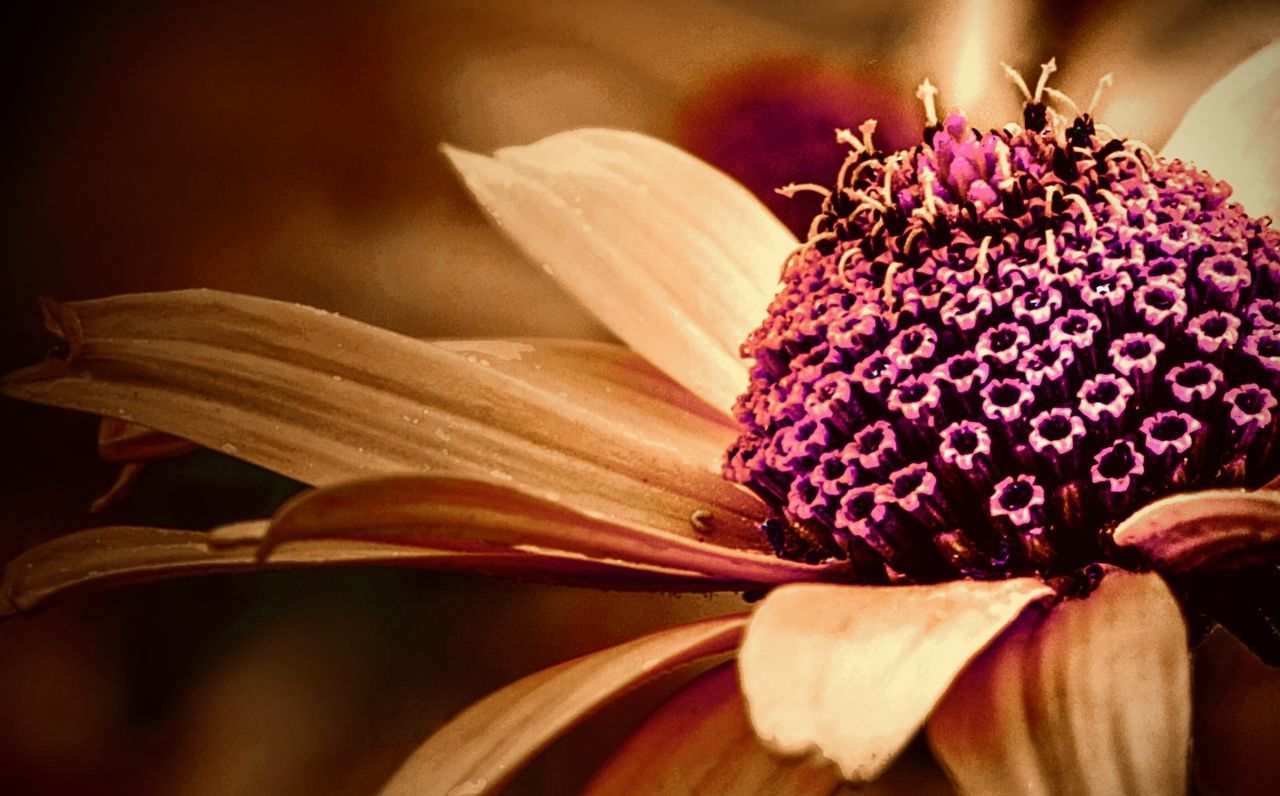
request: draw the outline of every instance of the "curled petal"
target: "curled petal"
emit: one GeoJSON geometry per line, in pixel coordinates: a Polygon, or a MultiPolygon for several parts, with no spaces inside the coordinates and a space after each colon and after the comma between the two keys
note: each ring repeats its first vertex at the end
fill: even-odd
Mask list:
{"type": "MultiPolygon", "coordinates": [[[[638,792],[654,796],[772,796],[776,794],[818,794],[825,796],[839,791],[842,781],[831,766],[810,761],[778,758],[763,746],[752,729],[739,686],[736,666],[729,662],[705,674],[660,707],[597,772],[585,792],[589,796],[629,796],[638,792]]],[[[947,794],[953,791],[933,761],[911,759],[908,754],[884,776],[860,792],[869,796],[947,794]]]]}
{"type": "Polygon", "coordinates": [[[627,344],[668,375],[726,413],[746,383],[745,365],[738,355],[738,346],[765,314],[782,262],[797,241],[750,193],[721,172],[667,144],[636,133],[585,128],[552,136],[531,145],[498,150],[492,158],[445,146],[444,151],[493,220],[627,344]]]}
{"type": "Polygon", "coordinates": [[[427,794],[486,793],[496,791],[531,759],[572,726],[625,691],[684,664],[731,651],[737,644],[746,621],[745,614],[708,620],[656,633],[615,647],[581,657],[528,676],[482,700],[461,713],[419,747],[385,787],[383,794],[427,794]]]}
{"type": "Polygon", "coordinates": [[[1166,156],[1182,158],[1233,185],[1235,198],[1249,213],[1280,218],[1280,153],[1275,145],[1276,130],[1280,123],[1280,42],[1274,42],[1250,57],[1210,88],[1189,110],[1161,152],[1166,156]]]}
{"type": "Polygon", "coordinates": [[[348,539],[471,553],[528,553],[534,556],[570,557],[611,567],[634,567],[681,573],[700,589],[742,589],[787,581],[847,578],[844,564],[808,565],[780,559],[776,556],[717,545],[647,527],[615,524],[507,488],[471,481],[429,476],[400,476],[340,485],[303,494],[284,506],[266,531],[265,542],[272,546],[299,540],[348,539]]]}
{"type": "Polygon", "coordinates": [[[711,513],[718,542],[741,547],[763,546],[756,524],[762,508],[752,496],[722,481],[719,460],[735,433],[728,421],[622,347],[578,342],[423,342],[304,307],[210,290],[125,296],[49,307],[50,325],[68,341],[72,355],[8,375],[0,386],[10,396],[122,418],[223,451],[313,485],[412,471],[463,477],[509,487],[612,521],[692,534],[691,517],[711,513]]]}
{"type": "Polygon", "coordinates": [[[1208,568],[1241,566],[1273,559],[1280,550],[1280,491],[1212,490],[1171,496],[1144,507],[1118,526],[1113,537],[1117,544],[1135,549],[1162,572],[1179,573],[1208,568]]]}
{"type": "Polygon", "coordinates": [[[953,679],[975,655],[1031,603],[1049,599],[1053,592],[1036,579],[1016,579],[997,582],[958,581],[924,586],[850,586],[798,585],[781,587],[768,596],[753,615],[739,658],[742,686],[756,732],[774,750],[790,756],[814,752],[835,763],[847,779],[864,783],[878,777],[912,738],[953,679]]]}
{"type": "Polygon", "coordinates": [[[956,680],[928,724],[928,736],[936,754],[963,792],[1049,794],[1185,794],[1190,721],[1189,659],[1185,627],[1176,601],[1158,576],[1110,569],[1096,590],[1088,598],[1062,601],[1041,622],[1028,615],[995,642],[956,680]]]}

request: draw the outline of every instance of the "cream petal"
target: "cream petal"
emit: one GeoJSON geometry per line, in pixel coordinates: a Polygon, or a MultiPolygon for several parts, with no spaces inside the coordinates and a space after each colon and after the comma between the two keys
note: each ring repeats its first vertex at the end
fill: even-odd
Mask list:
{"type": "Polygon", "coordinates": [[[919,729],[950,683],[971,659],[1031,603],[1050,599],[1052,591],[1036,579],[1016,579],[997,582],[958,581],[924,586],[856,586],[806,585],[784,586],[770,593],[753,615],[739,657],[742,686],[756,733],[774,750],[790,756],[814,752],[835,763],[847,780],[869,782],[883,772],[919,729]]]}
{"type": "Polygon", "coordinates": [[[210,290],[114,297],[49,308],[52,326],[68,340],[71,355],[6,376],[0,389],[11,396],[118,417],[231,454],[310,484],[322,484],[408,471],[456,476],[508,486],[604,520],[694,535],[693,516],[709,517],[717,544],[764,548],[756,524],[763,511],[757,499],[721,479],[718,462],[736,432],[728,421],[620,346],[577,342],[422,342],[306,307],[210,290]]]}
{"type": "MultiPolygon", "coordinates": [[[[759,796],[819,794],[825,796],[841,791],[843,782],[831,766],[804,760],[782,760],[768,751],[757,738],[748,719],[735,665],[729,662],[705,674],[660,707],[599,769],[584,792],[589,796],[629,796],[640,792],[649,796],[759,796]]],[[[912,796],[939,796],[953,792],[943,774],[930,759],[912,759],[908,753],[882,778],[856,793],[877,796],[908,793],[912,796]]]]}
{"type": "Polygon", "coordinates": [[[622,525],[579,513],[509,488],[472,481],[431,476],[401,476],[334,486],[301,495],[283,507],[270,526],[264,539],[272,546],[301,540],[344,539],[430,548],[446,552],[505,554],[525,553],[550,558],[577,558],[607,567],[649,569],[659,572],[684,573],[690,588],[701,590],[756,588],[762,585],[809,580],[847,580],[848,570],[843,561],[814,566],[785,560],[772,555],[727,547],[647,527],[622,525]]]}
{"type": "Polygon", "coordinates": [[[495,693],[461,713],[419,747],[385,787],[383,794],[476,794],[496,791],[544,748],[578,722],[630,688],[690,662],[731,651],[736,646],[746,621],[745,614],[708,620],[652,634],[618,646],[578,658],[526,677],[495,693]]]}
{"type": "Polygon", "coordinates": [[[1275,143],[1280,131],[1280,41],[1276,41],[1251,56],[1214,85],[1192,105],[1163,149],[1161,154],[1191,162],[1233,185],[1234,197],[1249,213],[1280,218],[1280,150],[1275,143]]]}
{"type": "Polygon", "coordinates": [[[636,133],[585,128],[552,136],[531,145],[498,150],[492,158],[445,146],[443,150],[490,216],[535,260],[542,264],[623,341],[667,374],[724,412],[746,385],[746,366],[737,353],[740,344],[765,316],[784,259],[797,241],[750,193],[722,173],[671,146],[636,133]]]}
{"type": "Polygon", "coordinates": [[[556,550],[523,550],[497,546],[469,549],[419,542],[413,545],[350,539],[305,539],[279,545],[263,560],[257,543],[266,532],[267,521],[251,521],[205,532],[131,526],[107,526],[69,534],[29,549],[8,563],[0,584],[0,617],[33,612],[52,602],[105,588],[193,575],[325,566],[395,566],[504,575],[545,582],[622,589],[691,591],[712,588],[716,584],[703,573],[623,561],[605,561],[556,550]]]}
{"type": "Polygon", "coordinates": [[[957,679],[927,725],[930,743],[962,792],[1046,794],[1185,794],[1190,722],[1189,660],[1186,632],[1177,603],[1158,576],[1110,569],[1096,590],[1086,599],[1067,600],[1054,607],[1042,622],[1022,621],[997,641],[957,679]]]}
{"type": "Polygon", "coordinates": [[[1114,532],[1114,540],[1119,545],[1135,549],[1150,563],[1165,572],[1177,573],[1206,568],[1238,566],[1274,559],[1280,546],[1280,492],[1265,490],[1249,492],[1241,490],[1211,490],[1171,496],[1148,505],[1121,523],[1114,532]]]}

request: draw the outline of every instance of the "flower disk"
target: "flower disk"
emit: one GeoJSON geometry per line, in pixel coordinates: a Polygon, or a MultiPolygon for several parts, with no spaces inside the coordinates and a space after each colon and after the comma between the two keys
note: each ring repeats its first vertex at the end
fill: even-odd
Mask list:
{"type": "Polygon", "coordinates": [[[848,555],[863,581],[919,581],[1062,574],[1118,556],[1108,534],[1116,522],[1162,494],[1217,485],[1256,486],[1276,474],[1277,397],[1280,393],[1280,232],[1228,200],[1231,188],[1184,162],[1157,157],[1142,143],[1102,134],[1087,114],[1070,121],[1030,102],[1024,122],[982,135],[957,114],[926,130],[924,144],[891,155],[876,154],[868,136],[853,147],[803,245],[788,259],[768,316],[741,347],[752,361],[751,384],[734,407],[744,431],[725,457],[725,477],[750,487],[778,512],[763,528],[780,556],[812,560],[848,555]]]}

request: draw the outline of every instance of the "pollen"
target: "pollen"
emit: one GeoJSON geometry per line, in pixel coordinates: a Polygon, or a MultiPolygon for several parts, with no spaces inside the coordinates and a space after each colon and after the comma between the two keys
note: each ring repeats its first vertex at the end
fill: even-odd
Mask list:
{"type": "Polygon", "coordinates": [[[1034,89],[1009,69],[1026,100],[1022,123],[980,133],[959,111],[938,119],[935,87],[927,80],[917,89],[927,120],[921,144],[895,154],[876,151],[872,122],[836,134],[851,151],[832,186],[787,186],[824,195],[808,239],[789,257],[767,317],[742,345],[752,381],[734,407],[742,432],[725,457],[724,476],[755,491],[774,511],[763,531],[780,556],[802,559],[847,556],[858,579],[868,582],[916,582],[1038,574],[1050,578],[1118,557],[1108,534],[1126,515],[1167,493],[1221,486],[1256,487],[1280,473],[1280,232],[1230,201],[1231,187],[1187,163],[1157,156],[1140,142],[1119,138],[1091,116],[1111,76],[1102,78],[1086,111],[1047,85],[1057,63],[1045,63],[1034,89]],[[1068,116],[1045,104],[1052,101],[1071,109],[1068,116]]]}

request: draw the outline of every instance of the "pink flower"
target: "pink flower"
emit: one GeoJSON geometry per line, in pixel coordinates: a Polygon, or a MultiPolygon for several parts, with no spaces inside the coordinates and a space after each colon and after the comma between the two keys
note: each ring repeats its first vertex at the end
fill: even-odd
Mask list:
{"type": "MultiPolygon", "coordinates": [[[[447,156],[494,219],[629,346],[564,341],[416,341],[305,307],[203,290],[46,305],[48,327],[66,342],[66,355],[8,376],[7,395],[104,415],[104,452],[135,465],[191,442],[240,457],[315,486],[270,518],[202,532],[119,526],[76,533],[26,552],[7,567],[2,591],[11,614],[98,586],[199,572],[356,563],[474,570],[548,581],[642,589],[767,591],[754,611],[665,631],[529,676],[470,708],[424,744],[390,783],[387,791],[478,792],[495,789],[575,721],[634,684],[685,663],[736,651],[737,667],[714,670],[662,709],[597,777],[596,791],[692,788],[701,750],[746,726],[776,754],[822,758],[853,783],[875,780],[921,729],[962,791],[1185,792],[1191,710],[1186,624],[1165,577],[1273,560],[1280,533],[1280,499],[1271,490],[1184,490],[1235,474],[1187,475],[1180,468],[1199,428],[1274,427],[1272,384],[1243,384],[1208,355],[1238,349],[1264,382],[1274,368],[1268,304],[1242,304],[1247,276],[1265,283],[1259,262],[1200,262],[1204,299],[1225,317],[1195,314],[1178,218],[1158,218],[1173,270],[1157,257],[1102,273],[1104,283],[1018,289],[1038,266],[954,230],[969,208],[988,209],[1015,187],[1042,215],[1072,212],[1073,240],[1116,238],[1099,256],[1124,256],[1128,225],[1098,224],[1097,215],[1132,212],[1114,192],[1055,202],[1044,163],[1082,143],[1033,101],[1026,125],[1050,155],[971,135],[961,119],[931,120],[934,146],[896,174],[872,149],[870,130],[840,136],[886,188],[819,218],[802,246],[737,184],[676,149],[636,134],[582,129],[487,157],[446,147],[447,156]],[[1100,445],[1089,470],[1110,523],[1107,543],[1078,556],[1055,533],[1093,526],[1043,515],[1064,478],[1089,464],[1074,453],[1089,432],[1129,430],[1127,397],[1150,401],[1157,379],[1186,407],[1147,414],[1137,438],[1100,445]],[[932,292],[905,261],[854,248],[892,224],[890,205],[924,219],[949,272],[932,292]],[[975,489],[1003,548],[985,546],[974,525],[959,522],[957,484],[975,489]],[[802,334],[859,345],[857,366],[793,350],[802,334]],[[1153,502],[1125,496],[1149,464],[1182,492],[1153,502]],[[1105,320],[1116,291],[1149,331],[1113,335],[1105,320]],[[1040,481],[1010,464],[1023,441],[1041,460],[1040,481]],[[1204,354],[1157,366],[1162,348],[1203,343],[1204,354]],[[821,292],[833,276],[851,281],[847,307],[821,292]],[[1079,411],[1041,406],[1043,395],[1076,396],[1079,411]],[[947,468],[935,473],[913,453],[931,445],[947,468]],[[1035,187],[1003,186],[1010,170],[1039,177],[1035,187]],[[981,459],[1004,445],[1008,462],[981,459]],[[1230,396],[1218,416],[1205,403],[1230,396]],[[753,365],[738,357],[745,338],[753,365]]],[[[1214,168],[1247,196],[1249,213],[1276,212],[1276,153],[1270,150],[1277,44],[1242,65],[1194,108],[1166,150],[1214,168]],[[1216,135],[1195,141],[1204,129],[1229,130],[1242,144],[1226,154],[1216,135]],[[1230,120],[1244,106],[1257,124],[1230,120]]],[[[832,770],[781,762],[760,753],[750,736],[733,736],[736,765],[710,773],[724,791],[764,781],[829,786],[832,770]]],[[[1225,207],[1220,187],[1181,167],[1118,145],[1123,179],[1193,179],[1220,193],[1205,206],[1225,207]]],[[[1186,224],[1250,225],[1264,252],[1277,250],[1271,225],[1235,211],[1186,224]]],[[[1046,235],[1039,252],[1058,278],[1072,269],[1069,237],[1046,235]]],[[[1243,481],[1276,469],[1271,453],[1248,450],[1243,481]]]]}

